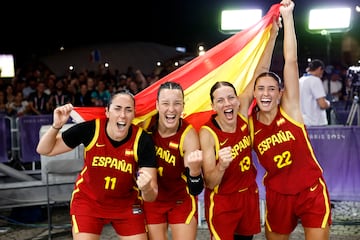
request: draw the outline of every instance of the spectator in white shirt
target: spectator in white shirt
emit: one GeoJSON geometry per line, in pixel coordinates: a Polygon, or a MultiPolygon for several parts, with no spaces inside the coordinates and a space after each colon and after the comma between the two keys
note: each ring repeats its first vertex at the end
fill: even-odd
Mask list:
{"type": "Polygon", "coordinates": [[[307,73],[306,73],[299,79],[300,83],[300,99],[301,109],[303,116],[305,125],[310,126],[317,126],[328,125],[328,121],[326,111],[326,109],[330,108],[330,102],[326,98],[324,87],[321,79],[323,75],[325,66],[322,60],[316,59],[310,62],[307,69],[307,73]]]}

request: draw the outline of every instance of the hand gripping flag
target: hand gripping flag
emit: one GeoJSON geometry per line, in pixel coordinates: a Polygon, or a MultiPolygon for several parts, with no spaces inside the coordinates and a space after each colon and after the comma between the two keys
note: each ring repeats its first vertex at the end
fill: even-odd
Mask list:
{"type": "MultiPolygon", "coordinates": [[[[173,81],[178,83],[184,88],[185,102],[183,116],[198,130],[208,119],[213,112],[211,108],[210,91],[211,87],[218,81],[227,81],[232,83],[240,94],[243,91],[252,78],[257,65],[268,41],[270,36],[270,32],[273,21],[273,17],[278,17],[280,4],[274,4],[263,18],[256,24],[232,36],[214,47],[201,56],[195,58],[181,67],[162,78],[142,91],[135,95],[136,105],[136,118],[133,120],[135,124],[145,121],[156,113],[156,104],[157,92],[160,85],[167,81],[173,81]]],[[[79,121],[88,120],[104,116],[104,108],[75,107],[71,115],[75,122],[79,121]]]]}

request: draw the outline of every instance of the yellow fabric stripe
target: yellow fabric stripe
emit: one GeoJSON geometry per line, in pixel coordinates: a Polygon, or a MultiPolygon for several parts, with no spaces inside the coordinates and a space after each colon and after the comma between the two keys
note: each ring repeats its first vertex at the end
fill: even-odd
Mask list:
{"type": "Polygon", "coordinates": [[[329,200],[328,195],[326,189],[327,189],[325,184],[323,180],[320,177],[319,181],[323,188],[323,194],[325,202],[326,203],[324,203],[326,207],[326,213],[323,220],[321,227],[321,228],[325,228],[327,226],[330,215],[330,211],[329,200]]]}
{"type": "Polygon", "coordinates": [[[246,86],[251,80],[256,67],[268,41],[269,40],[271,25],[249,42],[242,50],[216,69],[209,73],[201,79],[197,81],[188,88],[184,90],[185,97],[184,116],[185,117],[193,113],[211,110],[210,95],[209,97],[210,89],[215,82],[220,81],[229,81],[234,85],[238,92],[238,94],[243,91],[246,86]]]}
{"type": "Polygon", "coordinates": [[[210,230],[213,235],[214,239],[219,240],[221,240],[214,227],[213,223],[212,223],[214,215],[214,198],[215,194],[213,191],[210,195],[210,199],[209,216],[209,224],[210,230]]]}
{"type": "MultiPolygon", "coordinates": [[[[93,147],[97,140],[99,135],[100,129],[100,119],[96,119],[95,122],[95,130],[93,139],[91,141],[88,146],[85,147],[85,151],[84,153],[86,156],[86,152],[93,147]]],[[[85,159],[85,156],[84,157],[85,159]]]]}
{"type": "Polygon", "coordinates": [[[135,140],[134,145],[134,159],[137,163],[138,161],[138,147],[139,139],[142,133],[143,129],[141,128],[140,127],[138,131],[137,131],[135,140]]]}
{"type": "Polygon", "coordinates": [[[181,156],[183,157],[184,155],[183,145],[185,140],[185,137],[189,131],[193,128],[192,125],[188,125],[186,129],[184,131],[181,136],[180,141],[179,151],[181,156]]]}
{"type": "Polygon", "coordinates": [[[202,126],[202,128],[207,129],[205,130],[209,131],[209,133],[213,136],[215,144],[215,158],[217,161],[218,157],[218,153],[220,149],[220,147],[219,140],[217,135],[210,127],[206,126],[202,126]]]}

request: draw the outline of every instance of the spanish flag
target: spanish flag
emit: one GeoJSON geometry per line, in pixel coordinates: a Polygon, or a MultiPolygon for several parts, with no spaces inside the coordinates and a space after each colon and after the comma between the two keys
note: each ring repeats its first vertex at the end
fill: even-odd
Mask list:
{"type": "MultiPolygon", "coordinates": [[[[184,88],[185,102],[183,117],[187,119],[198,130],[207,120],[212,113],[210,95],[210,88],[218,81],[227,81],[232,83],[236,88],[238,93],[241,93],[252,78],[253,74],[268,41],[270,36],[270,32],[274,16],[278,17],[280,4],[274,4],[263,18],[256,24],[234,35],[212,48],[203,55],[197,57],[176,70],[170,73],[150,86],[135,95],[136,105],[136,117],[133,122],[137,124],[145,121],[156,113],[156,105],[157,92],[160,85],[167,81],[173,81],[178,83],[184,88]]],[[[71,115],[76,122],[80,119],[87,120],[93,119],[97,114],[104,115],[104,109],[93,109],[76,107],[71,115]]]]}

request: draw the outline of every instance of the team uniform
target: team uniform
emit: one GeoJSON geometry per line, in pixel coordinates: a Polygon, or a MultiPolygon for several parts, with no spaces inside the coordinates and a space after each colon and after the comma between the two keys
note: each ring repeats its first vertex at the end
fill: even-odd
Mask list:
{"type": "Polygon", "coordinates": [[[157,199],[153,202],[144,202],[144,207],[146,218],[148,224],[155,224],[164,223],[175,224],[184,223],[189,224],[194,215],[197,220],[197,197],[190,194],[187,184],[187,179],[185,173],[185,169],[183,157],[184,156],[183,147],[184,139],[188,131],[193,128],[186,120],[180,119],[180,125],[176,134],[169,137],[163,137],[158,133],[157,126],[157,115],[154,115],[146,128],[150,133],[151,131],[154,142],[158,168],[158,194],[157,199]]]}
{"type": "Polygon", "coordinates": [[[251,133],[253,137],[253,147],[261,164],[266,171],[263,180],[266,190],[266,206],[267,210],[266,221],[268,228],[272,231],[284,234],[289,234],[294,230],[298,223],[298,219],[300,219],[303,227],[324,228],[327,224],[331,224],[331,211],[328,191],[323,176],[322,170],[316,158],[307,133],[305,126],[291,119],[280,107],[276,116],[270,125],[263,124],[257,120],[256,112],[250,117],[251,133]]]}
{"type": "Polygon", "coordinates": [[[149,134],[133,124],[130,128],[128,136],[123,140],[119,142],[111,140],[106,133],[106,119],[97,119],[92,121],[77,124],[63,133],[62,136],[66,145],[72,148],[84,143],[84,165],[83,169],[77,178],[72,196],[70,212],[72,216],[72,224],[81,232],[86,232],[100,234],[104,224],[111,223],[116,231],[120,235],[132,235],[146,232],[145,221],[145,217],[142,208],[142,201],[140,192],[137,187],[136,182],[136,175],[139,168],[144,167],[157,167],[156,162],[153,142],[149,134]]]}
{"type": "Polygon", "coordinates": [[[252,161],[252,154],[251,143],[247,120],[240,115],[237,116],[237,124],[235,133],[227,133],[222,131],[215,119],[215,114],[202,128],[207,129],[213,137],[215,142],[215,157],[218,162],[218,153],[220,149],[227,146],[231,146],[233,160],[227,169],[226,169],[220,184],[213,189],[205,188],[205,193],[204,197],[205,205],[205,215],[211,234],[216,239],[233,239],[235,233],[241,235],[253,235],[261,232],[260,221],[259,194],[256,179],[257,171],[252,161]]]}

